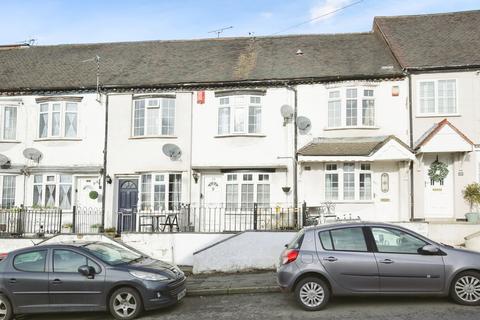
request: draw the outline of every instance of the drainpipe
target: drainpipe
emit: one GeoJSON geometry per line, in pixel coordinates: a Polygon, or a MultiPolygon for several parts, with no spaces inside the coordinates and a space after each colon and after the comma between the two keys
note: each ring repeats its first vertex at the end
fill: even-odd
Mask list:
{"type": "Polygon", "coordinates": [[[105,224],[105,219],[106,197],[106,188],[107,182],[106,184],[107,170],[107,157],[108,135],[108,113],[109,101],[109,97],[108,93],[105,93],[105,126],[104,139],[103,162],[103,173],[102,190],[103,188],[102,197],[102,213],[101,228],[101,232],[105,231],[104,230],[105,224]]]}
{"type": "MultiPolygon", "coordinates": [[[[408,81],[408,92],[409,98],[408,96],[409,119],[409,141],[410,147],[413,151],[414,146],[413,135],[413,117],[412,94],[412,83],[411,74],[407,71],[408,81]]],[[[410,163],[410,221],[414,221],[415,216],[414,207],[414,159],[410,163]]]]}
{"type": "MultiPolygon", "coordinates": [[[[297,118],[298,104],[298,93],[296,87],[286,84],[286,88],[294,93],[294,101],[293,126],[293,166],[292,170],[293,176],[293,207],[296,209],[298,206],[298,167],[297,169],[298,159],[297,149],[298,143],[297,118]]],[[[296,214],[295,217],[296,220],[296,214]]]]}

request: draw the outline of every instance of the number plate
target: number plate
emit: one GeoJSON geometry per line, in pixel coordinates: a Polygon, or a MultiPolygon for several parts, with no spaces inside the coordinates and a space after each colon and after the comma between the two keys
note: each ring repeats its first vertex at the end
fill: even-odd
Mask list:
{"type": "Polygon", "coordinates": [[[178,292],[177,299],[178,300],[180,300],[185,297],[186,293],[186,289],[182,290],[179,294],[178,292]]]}

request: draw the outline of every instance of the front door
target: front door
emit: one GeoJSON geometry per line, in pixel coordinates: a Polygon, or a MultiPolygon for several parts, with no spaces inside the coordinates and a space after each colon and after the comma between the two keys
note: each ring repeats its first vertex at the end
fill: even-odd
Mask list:
{"type": "Polygon", "coordinates": [[[76,200],[76,206],[83,208],[101,208],[102,203],[101,200],[102,198],[100,194],[101,192],[100,185],[98,177],[77,177],[76,200]]]}
{"type": "Polygon", "coordinates": [[[100,309],[104,303],[104,294],[105,272],[97,263],[82,254],[72,250],[58,249],[54,249],[52,253],[52,269],[49,275],[49,285],[50,307],[58,311],[62,311],[85,309],[100,309]],[[90,265],[96,270],[96,274],[92,277],[86,277],[78,272],[78,268],[84,265],[90,265]]]}
{"type": "Polygon", "coordinates": [[[424,206],[425,218],[450,218],[454,217],[453,202],[454,197],[453,192],[453,175],[452,154],[441,154],[437,155],[425,154],[423,158],[425,186],[425,193],[424,206]],[[431,172],[431,168],[438,168],[438,164],[447,168],[448,174],[442,179],[432,179],[431,172]]]}
{"type": "Polygon", "coordinates": [[[118,204],[118,231],[132,231],[135,229],[136,215],[138,199],[138,179],[119,179],[118,204]]]}
{"type": "Polygon", "coordinates": [[[322,264],[332,279],[345,289],[354,292],[379,292],[379,281],[377,264],[375,258],[374,253],[369,250],[367,245],[362,227],[351,227],[349,228],[342,228],[319,232],[317,239],[320,243],[321,250],[316,251],[322,264]]]}
{"type": "Polygon", "coordinates": [[[443,257],[439,255],[423,255],[419,253],[419,249],[428,244],[424,241],[410,234],[398,229],[387,227],[372,227],[371,230],[376,244],[377,250],[375,254],[378,265],[380,281],[380,288],[382,292],[439,292],[443,290],[445,277],[443,257]]]}

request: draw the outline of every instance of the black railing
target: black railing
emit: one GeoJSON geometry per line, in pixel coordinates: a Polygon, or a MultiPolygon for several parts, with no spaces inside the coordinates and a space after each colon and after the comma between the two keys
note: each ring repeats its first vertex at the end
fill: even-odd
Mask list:
{"type": "Polygon", "coordinates": [[[203,232],[207,233],[228,232],[237,232],[250,230],[269,231],[296,230],[302,227],[303,218],[302,208],[298,209],[290,207],[267,207],[254,204],[245,207],[237,206],[203,206],[183,205],[179,206],[176,210],[152,212],[122,212],[118,213],[118,230],[125,232],[203,232]]]}
{"type": "Polygon", "coordinates": [[[32,236],[41,237],[53,235],[61,232],[62,228],[62,210],[56,208],[52,209],[38,208],[29,208],[21,206],[23,207],[7,209],[0,209],[0,237],[15,237],[32,236]]]}
{"type": "Polygon", "coordinates": [[[72,213],[72,232],[76,234],[85,234],[98,233],[102,231],[102,213],[101,208],[91,207],[74,206],[72,213]]]}

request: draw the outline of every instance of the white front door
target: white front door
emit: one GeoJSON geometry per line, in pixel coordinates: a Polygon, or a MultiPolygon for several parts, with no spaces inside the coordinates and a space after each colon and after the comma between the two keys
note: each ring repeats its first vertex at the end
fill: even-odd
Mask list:
{"type": "Polygon", "coordinates": [[[423,158],[425,192],[424,206],[425,218],[454,218],[453,199],[454,199],[453,190],[453,175],[454,175],[452,162],[452,154],[438,154],[438,161],[447,164],[448,172],[447,176],[442,181],[435,181],[430,178],[429,174],[429,170],[433,162],[437,160],[437,154],[425,154],[423,158]]]}
{"type": "Polygon", "coordinates": [[[98,177],[77,177],[76,200],[76,205],[80,207],[87,208],[101,208],[101,191],[98,177]]]}
{"type": "Polygon", "coordinates": [[[222,175],[209,174],[205,174],[203,177],[203,192],[202,204],[206,207],[211,207],[216,208],[221,207],[224,202],[225,202],[224,197],[222,191],[222,175]]]}

